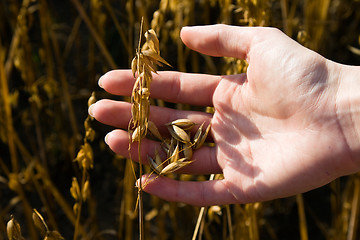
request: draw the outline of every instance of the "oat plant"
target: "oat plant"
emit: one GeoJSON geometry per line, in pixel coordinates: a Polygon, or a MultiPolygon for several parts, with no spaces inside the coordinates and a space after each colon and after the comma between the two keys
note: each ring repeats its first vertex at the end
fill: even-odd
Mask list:
{"type": "MultiPolygon", "coordinates": [[[[138,183],[138,203],[137,203],[139,214],[139,229],[140,239],[143,239],[143,216],[142,193],[143,186],[141,178],[143,172],[141,154],[141,140],[146,137],[149,124],[150,102],[150,85],[152,81],[152,72],[156,73],[156,66],[162,66],[162,64],[170,65],[160,56],[159,41],[154,30],[150,29],[145,34],[146,41],[141,48],[141,39],[143,28],[143,21],[142,19],[140,29],[139,44],[136,52],[136,56],[132,59],[131,67],[133,75],[136,80],[131,95],[131,103],[132,105],[131,110],[132,118],[129,123],[129,130],[131,142],[138,142],[139,173],[140,179],[138,183]]],[[[130,151],[130,144],[129,149],[130,151]]]]}
{"type": "MultiPolygon", "coordinates": [[[[93,142],[95,135],[95,131],[91,128],[90,123],[92,118],[89,114],[84,122],[85,136],[83,140],[83,144],[76,157],[74,161],[78,163],[79,168],[82,172],[81,178],[80,182],[76,177],[73,177],[70,192],[76,203],[73,206],[73,211],[76,217],[74,232],[73,237],[74,240],[78,239],[80,228],[80,220],[82,211],[83,203],[89,199],[90,193],[90,180],[89,170],[93,168],[93,151],[91,146],[89,142],[93,142]]],[[[96,100],[93,92],[91,96],[88,100],[88,107],[93,104],[96,100]]]]}
{"type": "MultiPolygon", "coordinates": [[[[43,240],[65,240],[59,232],[54,230],[50,230],[43,217],[36,209],[33,209],[32,218],[34,224],[38,230],[43,240]]],[[[15,220],[14,216],[11,216],[11,219],[8,221],[7,226],[7,235],[9,240],[25,240],[25,239],[22,235],[21,228],[20,224],[15,220]]]]}
{"type": "MultiPolygon", "coordinates": [[[[162,160],[157,149],[155,149],[155,154],[154,158],[148,155],[148,160],[153,171],[159,175],[164,175],[172,173],[186,166],[192,162],[193,151],[201,147],[204,143],[210,130],[210,124],[204,129],[204,123],[201,124],[192,138],[191,131],[196,124],[188,119],[178,119],[166,124],[169,134],[171,138],[166,139],[162,137],[157,127],[153,122],[149,121],[150,107],[150,87],[152,80],[152,73],[156,73],[156,66],[162,66],[162,64],[170,65],[160,56],[159,41],[153,28],[145,32],[146,41],[141,48],[141,40],[143,21],[140,28],[139,44],[136,54],[131,63],[131,67],[134,78],[136,79],[132,90],[131,99],[131,112],[132,118],[129,123],[129,137],[131,143],[138,142],[139,171],[140,179],[138,183],[138,200],[137,205],[139,213],[139,219],[140,239],[143,239],[143,217],[142,190],[144,185],[141,179],[143,172],[141,154],[141,140],[149,135],[157,140],[161,141],[161,145],[163,150],[167,156],[166,160],[162,160]]],[[[129,150],[132,147],[130,143],[129,150]]]]}

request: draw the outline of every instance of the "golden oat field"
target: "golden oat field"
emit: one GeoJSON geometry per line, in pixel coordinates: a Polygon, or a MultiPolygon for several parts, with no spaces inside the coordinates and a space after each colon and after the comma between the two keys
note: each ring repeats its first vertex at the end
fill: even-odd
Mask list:
{"type": "MultiPolygon", "coordinates": [[[[132,60],[137,53],[140,28],[154,30],[158,36],[161,55],[172,67],[166,65],[160,69],[215,74],[235,74],[245,71],[246,62],[238,59],[203,56],[186,48],[179,38],[179,32],[183,26],[221,23],[243,26],[268,26],[277,27],[301,44],[336,62],[360,66],[360,0],[102,0],[0,0],[0,239],[123,239],[127,240],[136,239],[223,239],[236,240],[279,239],[352,240],[359,239],[360,181],[358,174],[340,178],[321,188],[297,196],[265,202],[202,208],[178,203],[167,202],[145,193],[139,194],[135,186],[134,167],[137,174],[140,169],[138,165],[112,152],[104,142],[104,136],[114,128],[99,123],[88,116],[88,105],[102,98],[121,99],[121,97],[108,94],[97,85],[98,78],[108,70],[130,68],[132,60]],[[141,194],[141,207],[136,203],[141,194]]],[[[199,109],[193,106],[149,100],[150,104],[159,104],[178,109],[199,109]]],[[[211,177],[170,174],[174,178],[201,181],[211,177]]],[[[144,166],[141,171],[150,172],[150,167],[144,166]]]]}

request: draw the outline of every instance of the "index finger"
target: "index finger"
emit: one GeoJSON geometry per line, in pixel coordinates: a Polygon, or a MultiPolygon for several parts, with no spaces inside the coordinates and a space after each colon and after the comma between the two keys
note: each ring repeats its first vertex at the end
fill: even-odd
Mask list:
{"type": "MultiPolygon", "coordinates": [[[[203,74],[198,74],[184,73],[173,71],[161,71],[157,74],[153,74],[153,79],[150,90],[152,98],[162,99],[169,102],[189,104],[203,106],[212,106],[212,100],[213,94],[222,76],[218,76],[203,74]]],[[[133,86],[135,80],[132,74],[131,70],[114,70],[106,73],[99,80],[99,86],[103,88],[109,93],[117,95],[130,96],[133,86]]]]}

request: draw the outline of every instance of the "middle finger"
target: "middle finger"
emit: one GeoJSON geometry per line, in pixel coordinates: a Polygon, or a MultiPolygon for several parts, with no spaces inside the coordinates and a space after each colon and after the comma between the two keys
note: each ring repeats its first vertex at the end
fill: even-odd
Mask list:
{"type": "MultiPolygon", "coordinates": [[[[128,125],[131,118],[131,104],[127,102],[117,101],[104,99],[97,102],[89,107],[89,114],[99,121],[105,124],[120,128],[126,129],[128,125]]],[[[150,114],[149,119],[154,122],[162,132],[165,128],[165,124],[174,120],[179,119],[185,118],[189,119],[195,123],[200,124],[204,122],[207,124],[211,121],[212,114],[207,113],[203,112],[182,110],[178,110],[162,107],[155,106],[151,106],[150,114]]]]}

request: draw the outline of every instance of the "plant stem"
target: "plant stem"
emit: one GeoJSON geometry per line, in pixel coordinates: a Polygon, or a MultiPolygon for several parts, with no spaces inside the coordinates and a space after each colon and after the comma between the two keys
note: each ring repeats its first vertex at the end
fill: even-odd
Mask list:
{"type": "Polygon", "coordinates": [[[139,182],[138,195],[138,199],[139,223],[139,239],[141,240],[145,239],[143,237],[143,212],[142,189],[142,170],[141,155],[140,157],[141,152],[141,148],[140,146],[141,140],[139,140],[138,148],[139,164],[139,176],[140,174],[139,182]]]}
{"type": "Polygon", "coordinates": [[[17,173],[19,170],[18,157],[17,159],[16,149],[14,141],[14,131],[12,113],[9,93],[8,82],[5,71],[5,48],[3,47],[1,41],[0,43],[0,84],[2,100],[4,108],[7,136],[8,145],[11,159],[12,172],[17,173]]]}
{"type": "Polygon", "coordinates": [[[85,10],[81,4],[78,0],[72,0],[73,3],[83,20],[87,26],[96,43],[107,62],[112,69],[116,69],[117,67],[116,63],[115,62],[107,48],[106,45],[97,32],[90,19],[86,13],[85,10]]]}
{"type": "MultiPolygon", "coordinates": [[[[207,207],[201,207],[200,212],[198,216],[197,222],[195,228],[194,232],[193,233],[192,240],[196,240],[196,238],[198,234],[200,227],[201,224],[204,220],[205,216],[204,214],[207,209],[207,207]]],[[[209,179],[210,181],[214,180],[215,176],[215,174],[211,174],[209,179]]]]}
{"type": "Polygon", "coordinates": [[[359,179],[357,175],[354,180],[354,190],[353,197],[351,205],[351,208],[352,210],[350,214],[349,225],[347,235],[347,240],[352,240],[356,239],[357,229],[358,224],[359,208],[359,202],[360,190],[359,179]]]}
{"type": "MultiPolygon", "coordinates": [[[[138,149],[139,169],[139,180],[138,197],[139,225],[139,240],[143,240],[143,215],[142,186],[142,177],[143,173],[141,157],[141,142],[142,136],[140,136],[138,145],[138,149]]],[[[140,59],[141,44],[141,40],[143,28],[143,17],[141,20],[140,31],[137,55],[138,66],[140,66],[140,59]]],[[[144,105],[140,104],[140,108],[139,115],[140,113],[139,119],[142,119],[142,110],[143,106],[144,105]]],[[[138,76],[140,76],[140,67],[138,69],[138,76]]]]}
{"type": "Polygon", "coordinates": [[[83,202],[82,193],[85,183],[85,182],[87,178],[87,172],[86,168],[83,168],[82,174],[82,178],[80,186],[81,186],[81,191],[80,198],[78,202],[79,206],[78,210],[76,214],[76,219],[74,232],[73,239],[76,240],[78,235],[80,223],[80,220],[82,208],[83,202]]]}
{"type": "Polygon", "coordinates": [[[304,203],[303,199],[302,194],[298,194],[297,196],[296,194],[296,200],[298,208],[299,219],[300,237],[301,240],[308,240],[308,234],[306,220],[305,212],[304,203]]]}

